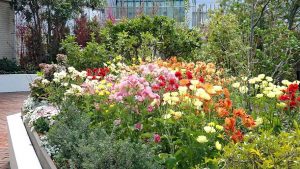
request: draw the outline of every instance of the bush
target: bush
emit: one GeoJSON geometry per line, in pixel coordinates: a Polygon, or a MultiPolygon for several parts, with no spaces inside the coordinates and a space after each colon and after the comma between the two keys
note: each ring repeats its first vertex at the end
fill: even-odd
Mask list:
{"type": "Polygon", "coordinates": [[[67,102],[64,106],[62,114],[58,117],[58,121],[51,128],[48,134],[48,140],[51,146],[58,148],[58,152],[53,156],[59,168],[81,168],[118,169],[152,169],[157,169],[162,167],[155,161],[153,151],[148,148],[148,146],[142,144],[129,142],[128,140],[116,140],[112,135],[108,135],[102,128],[94,128],[90,126],[91,119],[85,112],[81,112],[73,103],[67,102]]]}
{"type": "Polygon", "coordinates": [[[99,34],[89,42],[85,48],[81,48],[81,46],[76,43],[76,37],[70,36],[62,42],[62,46],[69,58],[69,64],[79,69],[98,67],[102,66],[107,61],[111,60],[119,55],[123,56],[124,60],[130,61],[139,57],[143,59],[150,57],[159,56],[165,58],[169,58],[172,56],[177,56],[184,59],[191,60],[198,52],[201,46],[201,34],[195,30],[191,30],[177,27],[174,21],[166,17],[158,16],[151,18],[147,16],[142,16],[142,17],[129,20],[126,20],[115,25],[110,23],[107,24],[103,29],[99,30],[99,34]]]}
{"type": "Polygon", "coordinates": [[[15,61],[7,59],[8,58],[2,58],[4,59],[0,59],[0,74],[5,73],[12,72],[16,72],[21,70],[20,68],[15,61]]]}
{"type": "Polygon", "coordinates": [[[223,162],[225,168],[281,168],[300,168],[300,130],[298,129],[294,132],[289,132],[291,133],[283,132],[276,136],[271,134],[271,132],[254,133],[249,135],[245,137],[245,142],[236,144],[229,144],[224,147],[224,153],[221,161],[223,162]]]}

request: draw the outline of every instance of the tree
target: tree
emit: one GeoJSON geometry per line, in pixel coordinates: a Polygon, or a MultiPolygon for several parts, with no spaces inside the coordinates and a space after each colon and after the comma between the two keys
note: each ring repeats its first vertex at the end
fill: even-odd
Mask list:
{"type": "Polygon", "coordinates": [[[21,13],[25,15],[27,24],[30,29],[29,35],[30,34],[32,43],[30,48],[31,54],[35,65],[43,61],[52,61],[54,56],[58,53],[59,45],[61,41],[65,36],[68,32],[66,25],[67,21],[75,17],[82,12],[85,7],[93,9],[97,9],[102,8],[105,4],[106,0],[13,0],[11,4],[13,8],[17,13],[21,13]],[[44,43],[44,39],[46,39],[46,44],[44,43]]]}

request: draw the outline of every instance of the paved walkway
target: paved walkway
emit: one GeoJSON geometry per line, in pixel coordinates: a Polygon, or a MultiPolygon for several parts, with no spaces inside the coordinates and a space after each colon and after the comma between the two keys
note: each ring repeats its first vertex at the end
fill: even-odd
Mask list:
{"type": "Polygon", "coordinates": [[[0,93],[0,169],[8,169],[9,167],[9,159],[8,140],[8,132],[6,116],[9,115],[16,113],[19,113],[22,106],[23,102],[27,97],[30,94],[27,92],[19,92],[17,93],[0,93]]]}

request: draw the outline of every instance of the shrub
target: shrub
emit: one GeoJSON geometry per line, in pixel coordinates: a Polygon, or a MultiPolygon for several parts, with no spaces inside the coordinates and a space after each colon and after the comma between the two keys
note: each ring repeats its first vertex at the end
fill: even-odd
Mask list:
{"type": "Polygon", "coordinates": [[[277,136],[271,134],[271,132],[253,133],[246,136],[244,143],[233,144],[229,144],[224,147],[224,153],[221,160],[224,165],[224,168],[236,168],[240,169],[247,168],[300,168],[300,131],[298,128],[296,131],[288,133],[284,131],[277,136]]]}
{"type": "Polygon", "coordinates": [[[51,146],[58,148],[58,152],[54,155],[54,159],[60,168],[81,168],[118,169],[129,169],[133,168],[140,169],[157,169],[162,167],[155,161],[153,151],[148,148],[148,146],[138,143],[133,143],[126,140],[116,140],[112,135],[108,135],[102,128],[92,128],[90,125],[91,119],[85,112],[81,112],[76,106],[75,104],[69,104],[72,102],[66,102],[62,109],[63,110],[62,114],[58,117],[59,120],[54,124],[48,134],[48,140],[51,146]]]}
{"type": "Polygon", "coordinates": [[[126,20],[115,25],[111,23],[109,23],[95,35],[97,37],[88,42],[86,48],[82,48],[76,41],[79,37],[68,36],[62,43],[62,46],[69,58],[69,64],[78,69],[100,67],[104,65],[102,64],[120,55],[127,61],[138,58],[146,59],[148,57],[159,56],[165,58],[169,58],[172,56],[177,56],[184,59],[191,60],[198,53],[201,46],[201,34],[195,30],[191,30],[177,27],[174,21],[166,17],[156,16],[153,18],[146,16],[142,16],[142,17],[129,20],[126,20]]]}
{"type": "Polygon", "coordinates": [[[20,68],[15,61],[7,59],[8,58],[2,58],[4,59],[0,59],[0,74],[10,72],[16,72],[21,70],[20,68]]]}

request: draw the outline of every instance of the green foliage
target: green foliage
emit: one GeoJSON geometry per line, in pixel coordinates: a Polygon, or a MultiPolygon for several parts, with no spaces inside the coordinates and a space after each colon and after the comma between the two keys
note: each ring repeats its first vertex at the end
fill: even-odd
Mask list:
{"type": "Polygon", "coordinates": [[[79,70],[82,70],[86,68],[92,68],[103,67],[103,64],[107,61],[108,61],[110,56],[110,52],[105,49],[105,45],[102,45],[96,42],[94,38],[92,38],[92,41],[87,43],[86,47],[82,49],[81,48],[75,41],[75,37],[73,36],[69,36],[62,42],[62,46],[66,52],[68,56],[68,64],[73,66],[74,67],[79,70]]]}
{"type": "Polygon", "coordinates": [[[206,60],[214,62],[219,65],[232,71],[230,73],[238,74],[246,71],[244,69],[247,64],[247,51],[249,47],[243,42],[242,36],[242,32],[239,25],[237,18],[234,14],[224,14],[219,11],[211,15],[211,20],[208,27],[207,34],[207,42],[203,46],[203,52],[199,59],[206,60]]]}
{"type": "Polygon", "coordinates": [[[298,129],[295,131],[290,133],[284,132],[281,133],[277,136],[271,134],[271,132],[267,132],[265,131],[259,134],[257,133],[250,134],[245,137],[245,141],[243,143],[233,144],[229,144],[224,147],[224,153],[222,157],[221,161],[224,165],[223,168],[236,168],[240,169],[249,168],[295,168],[295,169],[300,167],[300,130],[298,129]]]}
{"type": "Polygon", "coordinates": [[[147,145],[129,142],[128,140],[116,140],[113,135],[108,135],[102,128],[94,128],[90,126],[90,118],[87,113],[79,111],[79,110],[75,104],[71,104],[71,102],[68,102],[63,106],[61,115],[58,116],[58,120],[51,128],[47,135],[50,144],[58,148],[58,153],[54,154],[54,159],[59,168],[94,168],[105,169],[109,168],[114,169],[129,169],[134,168],[138,169],[142,168],[146,169],[151,168],[156,169],[161,168],[157,161],[154,158],[153,151],[149,149],[147,145]]]}
{"type": "Polygon", "coordinates": [[[0,59],[0,74],[3,73],[9,72],[13,72],[20,71],[20,67],[17,65],[15,61],[10,60],[6,58],[2,58],[4,59],[0,59]]]}
{"type": "Polygon", "coordinates": [[[79,45],[75,43],[75,37],[69,36],[62,44],[62,46],[69,58],[69,64],[78,69],[81,69],[89,67],[100,67],[103,63],[120,55],[127,61],[138,58],[146,59],[148,57],[160,57],[167,58],[174,56],[189,60],[193,59],[200,49],[201,45],[201,34],[195,30],[189,30],[185,28],[180,28],[176,26],[174,21],[166,17],[158,16],[151,18],[148,16],[144,16],[137,18],[123,21],[115,25],[108,23],[104,28],[100,30],[99,35],[88,44],[86,48],[81,49],[79,45]]]}
{"type": "Polygon", "coordinates": [[[35,130],[39,133],[44,133],[49,131],[49,121],[47,119],[43,118],[40,118],[36,120],[33,124],[35,130]]]}

